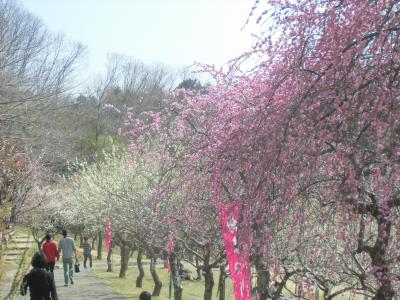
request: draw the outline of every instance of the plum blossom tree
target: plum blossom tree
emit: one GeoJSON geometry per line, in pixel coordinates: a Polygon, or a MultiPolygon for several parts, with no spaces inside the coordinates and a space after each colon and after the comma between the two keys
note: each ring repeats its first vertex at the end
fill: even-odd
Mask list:
{"type": "MultiPolygon", "coordinates": [[[[160,169],[156,163],[152,163],[147,156],[141,156],[131,157],[125,153],[114,152],[110,154],[104,154],[104,161],[94,164],[80,163],[74,167],[79,170],[63,182],[62,195],[62,201],[64,209],[58,209],[60,216],[57,220],[65,220],[64,224],[70,227],[78,226],[85,231],[100,227],[102,232],[107,221],[111,221],[113,233],[113,243],[121,248],[121,265],[119,277],[125,277],[131,251],[139,248],[140,256],[145,252],[155,262],[166,241],[168,235],[160,224],[160,216],[159,212],[163,210],[163,206],[154,198],[155,188],[159,182],[157,175],[160,169]]],[[[152,267],[150,271],[155,283],[155,288],[153,294],[158,295],[163,285],[158,276],[156,269],[152,267]]]]}
{"type": "MultiPolygon", "coordinates": [[[[219,227],[218,213],[216,208],[209,205],[210,195],[207,186],[207,178],[203,177],[197,177],[197,184],[193,186],[192,181],[179,182],[179,180],[175,180],[176,190],[175,194],[177,194],[171,204],[174,208],[171,212],[170,218],[173,220],[175,246],[177,246],[182,250],[180,254],[181,258],[185,259],[195,266],[199,273],[202,272],[205,280],[204,299],[212,299],[212,294],[214,283],[213,269],[218,268],[225,257],[225,251],[222,236],[219,227]],[[196,265],[190,258],[193,257],[196,265]]],[[[192,174],[193,177],[197,175],[192,174]]]]}
{"type": "Polygon", "coordinates": [[[18,222],[30,228],[34,239],[40,251],[41,246],[45,239],[45,233],[55,234],[60,233],[63,228],[67,228],[70,224],[69,219],[69,214],[73,213],[70,210],[66,215],[65,205],[66,203],[64,195],[60,186],[54,185],[50,186],[37,182],[30,193],[28,201],[27,200],[23,207],[23,211],[18,218],[18,222]]]}
{"type": "Polygon", "coordinates": [[[272,249],[283,241],[276,238],[275,228],[289,227],[288,235],[299,244],[317,248],[300,252],[299,266],[304,265],[311,275],[317,258],[329,261],[328,247],[335,245],[336,259],[322,267],[340,274],[348,274],[352,279],[326,279],[356,286],[377,299],[392,299],[399,291],[399,216],[400,199],[399,182],[400,135],[399,84],[399,1],[279,1],[271,0],[264,11],[257,2],[251,14],[259,13],[258,23],[266,29],[256,48],[231,63],[226,71],[209,67],[204,68],[216,79],[216,84],[202,94],[186,91],[168,102],[164,113],[153,113],[153,124],[135,121],[131,135],[148,130],[157,132],[157,138],[164,141],[169,154],[181,160],[187,174],[201,162],[203,174],[210,179],[211,203],[216,205],[229,202],[239,204],[241,212],[239,243],[241,248],[270,262],[277,261],[281,264],[280,257],[272,249]],[[240,72],[240,62],[247,57],[256,57],[260,63],[250,72],[240,72]],[[318,226],[322,239],[317,243],[303,243],[312,235],[313,225],[318,226]],[[170,146],[178,140],[182,142],[172,152],[170,146]],[[301,224],[309,231],[302,237],[301,224]],[[316,205],[317,213],[311,211],[312,205],[316,205]],[[293,207],[303,209],[293,213],[293,207]],[[336,260],[343,253],[343,260],[336,260]]]}
{"type": "MultiPolygon", "coordinates": [[[[33,176],[34,172],[34,164],[24,152],[21,147],[6,140],[0,139],[0,239],[5,245],[6,239],[6,230],[15,220],[18,216],[25,202],[32,187],[33,176]]],[[[1,246],[0,248],[0,255],[1,253],[1,246]]]]}

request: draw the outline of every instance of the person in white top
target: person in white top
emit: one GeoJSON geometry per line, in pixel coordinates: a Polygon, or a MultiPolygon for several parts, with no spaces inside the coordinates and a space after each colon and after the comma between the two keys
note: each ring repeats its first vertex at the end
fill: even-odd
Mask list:
{"type": "Polygon", "coordinates": [[[77,258],[76,251],[74,240],[70,237],[67,236],[68,233],[66,229],[62,230],[63,239],[59,241],[58,247],[58,251],[63,253],[62,254],[62,258],[64,274],[65,283],[64,286],[68,286],[69,281],[72,285],[74,283],[73,278],[73,259],[75,258],[77,262],[77,258]]]}

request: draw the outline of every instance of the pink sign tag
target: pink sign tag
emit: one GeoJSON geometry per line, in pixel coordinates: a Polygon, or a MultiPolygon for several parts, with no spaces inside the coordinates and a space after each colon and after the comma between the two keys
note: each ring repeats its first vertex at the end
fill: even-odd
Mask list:
{"type": "Polygon", "coordinates": [[[222,232],[223,234],[226,253],[228,263],[232,281],[234,286],[235,300],[252,300],[251,291],[251,279],[249,263],[247,257],[239,250],[237,238],[238,230],[238,224],[240,216],[240,210],[239,206],[235,204],[221,206],[220,213],[219,213],[222,232]]]}
{"type": "Polygon", "coordinates": [[[112,233],[111,225],[111,221],[108,221],[106,225],[106,230],[105,234],[106,240],[106,247],[107,251],[109,251],[111,247],[112,233]]]}

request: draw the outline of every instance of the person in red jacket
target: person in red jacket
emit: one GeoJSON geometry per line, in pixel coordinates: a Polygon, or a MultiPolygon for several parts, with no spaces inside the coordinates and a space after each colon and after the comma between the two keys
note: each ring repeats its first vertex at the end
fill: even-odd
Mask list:
{"type": "Polygon", "coordinates": [[[47,234],[45,243],[42,246],[42,252],[46,255],[47,259],[47,264],[46,269],[52,273],[53,275],[55,265],[55,261],[59,259],[59,253],[57,249],[57,245],[52,241],[52,236],[49,234],[47,234]]]}

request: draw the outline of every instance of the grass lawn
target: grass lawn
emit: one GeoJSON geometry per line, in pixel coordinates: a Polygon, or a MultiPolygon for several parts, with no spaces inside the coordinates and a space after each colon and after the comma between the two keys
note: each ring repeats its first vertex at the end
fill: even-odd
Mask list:
{"type": "MultiPolygon", "coordinates": [[[[131,266],[127,273],[127,277],[122,279],[118,278],[119,268],[116,268],[114,272],[111,273],[104,270],[94,270],[94,274],[108,285],[128,299],[137,299],[141,292],[146,290],[147,291],[152,292],[154,284],[150,274],[147,270],[145,270],[146,274],[143,280],[143,288],[140,289],[135,287],[136,278],[138,275],[137,269],[131,266]]],[[[202,299],[204,290],[204,280],[200,281],[182,281],[183,289],[183,299],[192,300],[202,299]]],[[[163,287],[161,291],[160,299],[168,299],[169,283],[169,279],[167,270],[160,267],[158,271],[160,278],[163,283],[163,287]]],[[[362,300],[363,296],[357,295],[353,296],[349,293],[345,293],[337,297],[334,299],[343,300],[362,300]]],[[[233,288],[229,277],[226,281],[226,299],[234,299],[233,288]]],[[[214,279],[216,282],[213,291],[213,299],[218,299],[217,294],[217,283],[219,271],[214,272],[214,279]]],[[[294,290],[294,284],[289,283],[289,288],[294,290]]],[[[289,297],[290,293],[286,291],[284,294],[289,297]]],[[[323,299],[321,291],[319,299],[323,299]]]]}
{"type": "MultiPolygon", "coordinates": [[[[128,269],[126,278],[118,278],[119,268],[117,267],[114,272],[107,272],[104,270],[94,270],[94,274],[108,285],[128,299],[138,299],[138,297],[142,291],[147,291],[152,292],[154,285],[154,283],[148,270],[149,264],[144,265],[145,271],[145,276],[143,279],[143,288],[136,288],[135,285],[138,274],[138,269],[134,266],[130,266],[128,269]]],[[[200,281],[182,281],[183,291],[183,299],[188,300],[197,300],[203,298],[204,286],[204,279],[200,281]]],[[[161,265],[157,269],[158,274],[163,284],[161,292],[160,299],[168,299],[169,285],[169,275],[166,268],[165,270],[161,265]]],[[[229,278],[226,281],[226,299],[234,299],[232,285],[229,278]]],[[[219,271],[215,270],[214,275],[215,284],[213,290],[213,299],[218,299],[217,295],[219,271]]]]}
{"type": "MultiPolygon", "coordinates": [[[[154,284],[149,271],[149,261],[145,258],[144,261],[145,276],[143,279],[143,288],[135,288],[136,279],[138,275],[138,271],[136,266],[129,266],[126,278],[118,278],[119,272],[119,266],[114,266],[114,272],[105,272],[106,268],[102,269],[96,269],[93,271],[96,277],[100,278],[103,282],[111,287],[116,291],[124,296],[128,299],[138,299],[138,297],[142,291],[147,291],[152,292],[154,284]]],[[[200,281],[182,281],[183,291],[183,299],[188,300],[197,300],[203,298],[204,288],[204,278],[200,281]]],[[[168,299],[169,285],[169,275],[166,269],[159,265],[157,271],[163,285],[159,299],[168,299]]],[[[233,287],[230,278],[226,278],[226,300],[234,299],[233,287]]],[[[345,293],[336,297],[337,300],[361,300],[364,298],[359,295],[353,296],[349,293],[345,293]]],[[[213,299],[218,299],[217,295],[219,271],[216,269],[214,272],[214,278],[215,284],[213,290],[213,299]]],[[[293,291],[295,286],[293,282],[289,281],[288,284],[288,288],[293,291]]],[[[184,263],[186,267],[192,269],[192,275],[196,275],[195,271],[188,263],[184,263]]],[[[119,256],[115,255],[113,258],[114,263],[119,262],[119,256]]],[[[102,261],[94,260],[94,265],[97,262],[105,263],[105,258],[102,261]]],[[[290,298],[290,294],[288,291],[284,291],[285,295],[290,298]]],[[[134,255],[129,261],[135,261],[136,255],[134,255]]],[[[319,294],[320,295],[319,299],[323,299],[321,290],[319,294]]]]}
{"type": "MultiPolygon", "coordinates": [[[[363,296],[359,295],[352,295],[351,293],[347,292],[344,293],[335,297],[334,299],[337,300],[360,300],[364,299],[363,296]]],[[[289,280],[287,283],[287,286],[293,293],[295,289],[295,284],[294,282],[289,280]]],[[[305,297],[308,299],[314,300],[315,298],[315,296],[314,295],[310,295],[306,293],[305,297]]],[[[284,289],[284,295],[288,297],[290,297],[291,293],[284,289]]],[[[319,291],[319,300],[323,300],[323,292],[321,291],[319,291]]],[[[336,288],[333,292],[337,290],[336,288]]]]}

